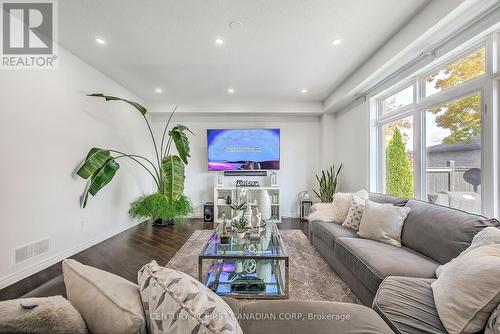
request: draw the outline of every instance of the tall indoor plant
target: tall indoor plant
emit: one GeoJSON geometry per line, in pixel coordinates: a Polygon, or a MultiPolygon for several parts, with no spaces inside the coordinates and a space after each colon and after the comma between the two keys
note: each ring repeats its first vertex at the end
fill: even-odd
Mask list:
{"type": "Polygon", "coordinates": [[[329,168],[326,172],[323,170],[320,176],[316,175],[316,178],[319,184],[319,193],[315,190],[313,190],[316,195],[321,201],[323,203],[331,203],[333,200],[333,195],[335,194],[338,182],[339,175],[343,166],[342,163],[336,172],[334,165],[329,168]]]}
{"type": "Polygon", "coordinates": [[[93,196],[112,180],[119,168],[118,159],[128,158],[140,165],[151,175],[157,188],[154,194],[142,196],[132,203],[129,213],[132,217],[151,219],[155,220],[155,224],[171,224],[176,219],[187,215],[193,210],[189,200],[184,194],[185,166],[188,162],[190,155],[189,141],[186,132],[192,133],[186,126],[179,124],[173,126],[167,133],[175,108],[170,115],[164,127],[160,145],[158,145],[149,122],[146,116],[147,109],[138,103],[117,97],[95,93],[87,96],[102,98],[106,101],[122,101],[132,106],[142,115],[152,140],[155,156],[153,161],[141,155],[135,154],[129,154],[116,150],[93,147],[88,153],[82,165],[77,171],[77,175],[84,179],[89,179],[88,185],[82,197],[82,207],[86,206],[89,194],[93,196]],[[178,154],[170,154],[172,142],[175,146],[178,154]]]}

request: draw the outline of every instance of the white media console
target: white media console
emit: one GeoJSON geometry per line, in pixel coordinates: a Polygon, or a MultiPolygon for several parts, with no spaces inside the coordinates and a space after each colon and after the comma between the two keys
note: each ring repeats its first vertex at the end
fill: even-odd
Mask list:
{"type": "Polygon", "coordinates": [[[237,213],[227,204],[228,196],[232,204],[235,202],[237,197],[237,189],[245,189],[247,193],[247,200],[255,209],[258,195],[261,190],[266,190],[270,196],[271,204],[271,219],[277,223],[281,223],[280,206],[280,187],[247,187],[224,186],[220,187],[214,187],[214,223],[218,224],[222,223],[224,213],[226,219],[232,219],[237,213]]]}

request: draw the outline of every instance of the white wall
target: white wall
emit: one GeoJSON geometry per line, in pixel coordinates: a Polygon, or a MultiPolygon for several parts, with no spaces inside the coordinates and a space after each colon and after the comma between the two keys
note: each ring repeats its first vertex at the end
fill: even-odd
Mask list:
{"type": "MultiPolygon", "coordinates": [[[[319,117],[313,116],[217,116],[209,115],[205,116],[183,115],[174,115],[174,123],[181,123],[189,127],[196,135],[190,137],[191,143],[191,159],[186,170],[185,193],[192,200],[194,209],[193,216],[202,216],[203,204],[208,201],[213,201],[213,189],[216,172],[207,172],[207,147],[206,130],[212,128],[281,128],[281,168],[278,172],[278,178],[281,189],[281,216],[297,217],[297,196],[300,191],[307,190],[312,193],[312,188],[316,186],[314,176],[320,165],[320,122],[319,117]]],[[[161,133],[164,116],[158,116],[155,120],[155,132],[161,133]]],[[[225,183],[233,185],[238,177],[225,177],[225,183]]]]}
{"type": "Polygon", "coordinates": [[[90,198],[86,209],[79,208],[79,198],[84,190],[85,182],[72,174],[92,146],[114,148],[130,152],[144,152],[149,146],[147,135],[140,115],[121,103],[104,101],[84,96],[90,92],[101,92],[140,100],[135,96],[104,75],[61,48],[59,56],[59,68],[54,70],[2,70],[0,76],[0,146],[2,154],[2,164],[0,176],[0,255],[0,289],[57,261],[119,232],[133,224],[127,213],[130,202],[142,192],[151,190],[151,181],[147,174],[124,160],[120,161],[121,167],[114,180],[94,198],[90,198]],[[50,248],[49,252],[17,265],[13,264],[14,248],[45,238],[50,238],[50,248]]]}
{"type": "Polygon", "coordinates": [[[334,115],[331,113],[324,113],[320,118],[320,130],[321,128],[320,148],[321,156],[320,161],[320,165],[321,169],[325,169],[336,163],[335,154],[334,149],[335,151],[335,120],[336,122],[334,115]]]}
{"type": "Polygon", "coordinates": [[[324,132],[333,137],[332,142],[332,149],[327,152],[330,161],[338,165],[343,163],[343,170],[340,181],[340,191],[350,192],[369,188],[369,114],[368,103],[363,103],[348,111],[350,112],[335,114],[336,115],[328,114],[324,115],[325,122],[324,132]]]}

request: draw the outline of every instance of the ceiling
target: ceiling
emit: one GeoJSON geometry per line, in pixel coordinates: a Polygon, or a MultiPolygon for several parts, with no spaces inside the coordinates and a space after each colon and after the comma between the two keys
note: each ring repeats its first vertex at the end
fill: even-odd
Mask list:
{"type": "Polygon", "coordinates": [[[282,101],[313,102],[323,101],[328,95],[431,0],[209,0],[65,0],[59,2],[59,37],[61,45],[148,102],[191,103],[233,103],[241,101],[278,102],[282,101]],[[241,29],[230,29],[231,21],[242,22],[241,29]],[[106,45],[100,45],[95,41],[96,35],[106,40],[106,45]],[[334,38],[343,40],[339,45],[331,45],[334,38]],[[216,38],[223,39],[224,45],[214,44],[216,38]],[[154,93],[157,86],[162,88],[162,94],[154,93]],[[233,94],[228,93],[228,87],[235,90],[233,94]],[[301,89],[307,89],[307,93],[301,93],[301,89]]]}

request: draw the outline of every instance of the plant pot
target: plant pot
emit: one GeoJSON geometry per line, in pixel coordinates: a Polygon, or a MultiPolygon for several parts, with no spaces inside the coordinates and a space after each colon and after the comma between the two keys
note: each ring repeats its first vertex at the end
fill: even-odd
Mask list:
{"type": "Polygon", "coordinates": [[[166,220],[159,218],[155,220],[152,225],[156,227],[160,227],[171,226],[175,225],[175,221],[173,219],[171,220],[166,220]]]}
{"type": "Polygon", "coordinates": [[[222,244],[226,245],[230,243],[230,235],[226,233],[227,234],[222,234],[220,237],[220,244],[222,244]]]}
{"type": "Polygon", "coordinates": [[[234,231],[233,233],[233,237],[236,239],[243,239],[245,237],[246,233],[246,231],[234,231]]]}

